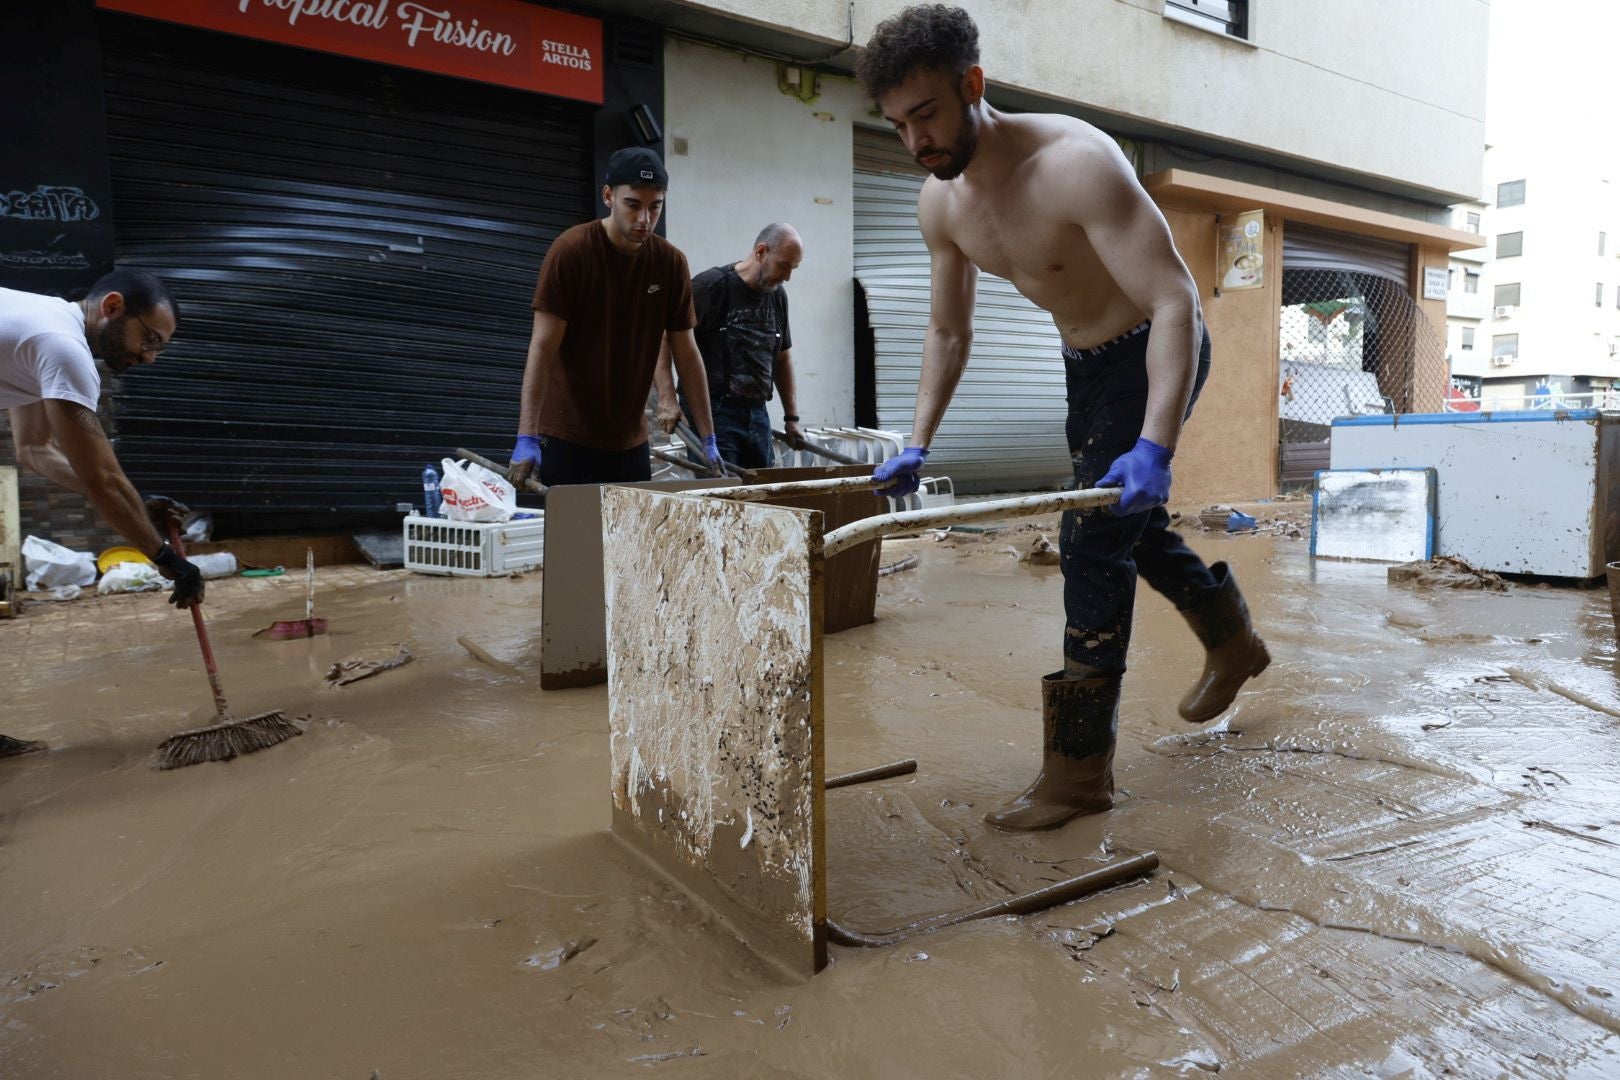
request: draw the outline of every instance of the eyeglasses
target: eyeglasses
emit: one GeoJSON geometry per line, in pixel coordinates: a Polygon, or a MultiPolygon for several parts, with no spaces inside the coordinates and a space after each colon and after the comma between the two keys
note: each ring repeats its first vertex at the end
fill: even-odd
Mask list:
{"type": "Polygon", "coordinates": [[[168,343],[138,315],[131,311],[130,315],[140,324],[145,331],[142,351],[151,353],[155,356],[163,352],[168,343]]]}

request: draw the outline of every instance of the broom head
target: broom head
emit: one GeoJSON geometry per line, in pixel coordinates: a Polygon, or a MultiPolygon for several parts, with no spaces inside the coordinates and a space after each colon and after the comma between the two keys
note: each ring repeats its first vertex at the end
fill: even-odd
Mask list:
{"type": "Polygon", "coordinates": [[[43,751],[47,749],[45,742],[16,739],[5,735],[0,735],[0,758],[8,757],[43,751]]]}
{"type": "Polygon", "coordinates": [[[229,761],[239,756],[270,748],[303,733],[302,729],[288,719],[279,711],[272,711],[237,721],[220,722],[210,726],[179,733],[165,740],[158,746],[155,767],[164,770],[204,763],[229,761]]]}

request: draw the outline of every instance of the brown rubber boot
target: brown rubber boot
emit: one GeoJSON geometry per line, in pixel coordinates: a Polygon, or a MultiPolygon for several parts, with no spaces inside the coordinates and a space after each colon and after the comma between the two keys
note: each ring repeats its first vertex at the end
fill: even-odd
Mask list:
{"type": "Polygon", "coordinates": [[[997,828],[1022,831],[1055,828],[1080,815],[1104,812],[1112,808],[1113,785],[1112,766],[1117,730],[1117,713],[1121,676],[1098,673],[1076,676],[1057,671],[1042,678],[1044,736],[1042,770],[1028,789],[984,819],[997,828]]]}
{"type": "Polygon", "coordinates": [[[1199,606],[1182,612],[1207,652],[1202,676],[1180,702],[1179,711],[1182,718],[1192,723],[1202,723],[1214,719],[1229,707],[1244,682],[1261,674],[1270,663],[1269,653],[1263,641],[1254,631],[1246,604],[1225,562],[1210,567],[1218,582],[1218,589],[1199,606]]]}

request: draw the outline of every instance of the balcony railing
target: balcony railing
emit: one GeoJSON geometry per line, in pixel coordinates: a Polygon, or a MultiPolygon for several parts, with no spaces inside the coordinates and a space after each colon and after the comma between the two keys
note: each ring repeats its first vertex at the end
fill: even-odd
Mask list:
{"type": "Polygon", "coordinates": [[[1487,399],[1473,398],[1448,398],[1444,404],[1444,411],[1449,413],[1571,409],[1587,409],[1620,410],[1620,388],[1578,394],[1553,393],[1495,396],[1487,399]]]}

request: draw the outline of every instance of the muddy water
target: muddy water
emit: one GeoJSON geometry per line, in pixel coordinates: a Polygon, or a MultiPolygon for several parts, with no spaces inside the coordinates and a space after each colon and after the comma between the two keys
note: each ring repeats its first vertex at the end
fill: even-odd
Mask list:
{"type": "Polygon", "coordinates": [[[1193,536],[1206,557],[1230,559],[1277,659],[1265,679],[1216,725],[1189,729],[1173,711],[1200,658],[1181,619],[1155,596],[1142,601],[1123,708],[1116,811],[1043,835],[992,833],[979,816],[1030,778],[1038,740],[1038,676],[1059,665],[1059,572],[1016,561],[1031,533],[966,543],[891,542],[885,562],[916,553],[919,568],[884,578],[878,623],[827,639],[829,772],[915,755],[918,775],[829,793],[830,909],[842,923],[873,929],[1055,880],[1119,851],[1159,850],[1165,867],[1150,880],[1041,915],[955,928],[879,952],[834,948],[831,968],[807,984],[785,984],[610,837],[604,690],[538,691],[539,578],[487,582],[391,577],[322,598],[335,633],[309,642],[253,642],[250,631],[302,608],[294,588],[210,592],[225,686],[241,714],[274,707],[310,720],[306,736],[242,762],[156,774],[146,761],[162,736],[210,716],[187,624],[150,595],[37,609],[0,630],[0,732],[49,741],[52,752],[0,764],[0,1077],[595,1077],[665,1071],[714,1076],[1611,1076],[1620,1074],[1620,722],[1547,686],[1620,708],[1616,648],[1603,592],[1515,587],[1503,595],[1390,587],[1382,567],[1310,563],[1299,540],[1193,536]],[[339,690],[320,681],[336,659],[390,653],[401,642],[418,658],[406,667],[339,690]],[[491,669],[455,642],[463,634],[522,675],[491,669]]]}

